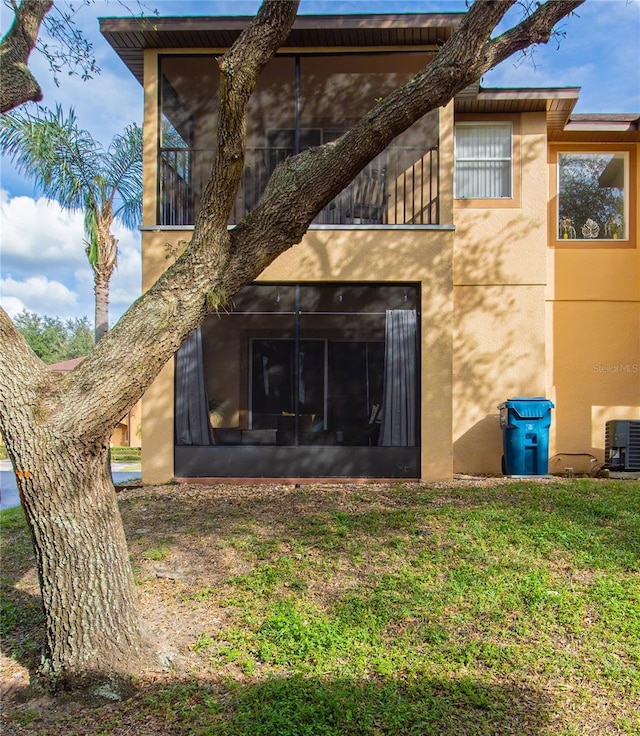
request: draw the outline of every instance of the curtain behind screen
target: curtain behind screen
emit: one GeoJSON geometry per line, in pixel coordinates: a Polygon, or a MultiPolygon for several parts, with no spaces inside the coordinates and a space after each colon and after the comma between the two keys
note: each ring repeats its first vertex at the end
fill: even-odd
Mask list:
{"type": "Polygon", "coordinates": [[[457,124],[455,135],[455,196],[459,198],[503,198],[511,196],[511,125],[468,125],[457,124]]]}
{"type": "Polygon", "coordinates": [[[199,326],[186,340],[176,354],[175,405],[175,439],[176,445],[211,445],[215,444],[209,418],[208,401],[204,376],[201,331],[199,326]]]}
{"type": "Polygon", "coordinates": [[[417,316],[416,310],[386,310],[384,382],[381,426],[378,444],[382,446],[415,446],[417,442],[416,422],[417,418],[417,316]]]}

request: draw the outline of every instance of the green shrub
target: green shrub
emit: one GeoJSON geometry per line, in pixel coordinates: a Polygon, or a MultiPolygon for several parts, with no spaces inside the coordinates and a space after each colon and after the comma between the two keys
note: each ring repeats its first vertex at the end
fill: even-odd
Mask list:
{"type": "Polygon", "coordinates": [[[114,447],[116,446],[110,448],[111,458],[112,462],[139,462],[141,458],[141,448],[137,447],[114,447]]]}

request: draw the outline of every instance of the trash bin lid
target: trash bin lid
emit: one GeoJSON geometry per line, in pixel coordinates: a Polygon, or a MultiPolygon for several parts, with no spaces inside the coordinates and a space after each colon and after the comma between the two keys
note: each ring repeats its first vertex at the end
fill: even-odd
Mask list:
{"type": "Polygon", "coordinates": [[[531,419],[540,418],[546,415],[549,410],[554,407],[554,403],[543,397],[516,397],[501,404],[499,408],[505,407],[511,409],[522,419],[531,419]]]}
{"type": "Polygon", "coordinates": [[[516,402],[540,402],[538,401],[552,403],[545,397],[512,397],[514,398],[507,399],[506,403],[518,401],[516,402]]]}

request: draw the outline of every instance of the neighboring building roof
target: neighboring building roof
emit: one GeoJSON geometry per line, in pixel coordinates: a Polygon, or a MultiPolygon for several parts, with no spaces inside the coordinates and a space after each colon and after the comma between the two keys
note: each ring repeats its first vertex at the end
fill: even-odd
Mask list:
{"type": "Polygon", "coordinates": [[[58,372],[65,372],[70,371],[74,369],[84,361],[85,357],[83,356],[52,364],[48,366],[49,369],[58,372]]]}
{"type": "Polygon", "coordinates": [[[635,113],[621,113],[617,114],[601,113],[572,114],[563,130],[555,132],[549,139],[555,141],[585,141],[592,140],[595,136],[599,140],[621,142],[640,142],[640,113],[635,113]]]}
{"type": "MultiPolygon", "coordinates": [[[[431,14],[365,14],[343,15],[299,15],[282,49],[304,48],[359,47],[438,47],[445,43],[465,16],[465,13],[435,13],[431,14]]],[[[143,79],[143,53],[144,49],[177,48],[206,48],[221,49],[228,48],[251,20],[253,16],[233,16],[203,17],[166,17],[143,19],[133,17],[121,18],[103,18],[99,20],[101,33],[142,85],[143,79]]]]}

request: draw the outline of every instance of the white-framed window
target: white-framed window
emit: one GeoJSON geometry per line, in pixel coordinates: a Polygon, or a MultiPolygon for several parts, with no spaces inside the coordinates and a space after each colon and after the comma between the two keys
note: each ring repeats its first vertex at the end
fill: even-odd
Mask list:
{"type": "Polygon", "coordinates": [[[624,152],[591,151],[587,152],[566,151],[558,153],[558,214],[558,240],[623,240],[628,238],[628,176],[629,169],[628,154],[624,152]]]}
{"type": "Polygon", "coordinates": [[[500,122],[462,122],[455,125],[455,182],[454,189],[455,197],[459,199],[504,199],[513,197],[513,165],[512,124],[500,122]]]}

